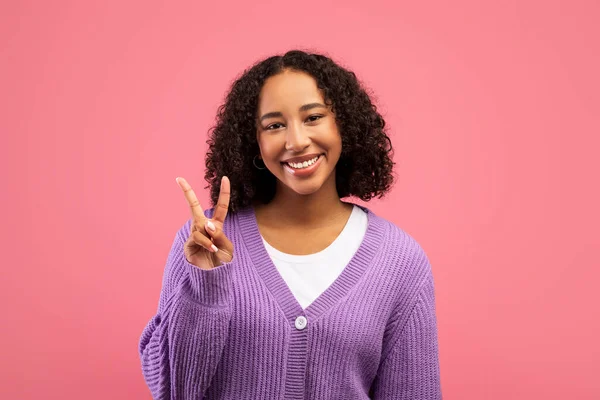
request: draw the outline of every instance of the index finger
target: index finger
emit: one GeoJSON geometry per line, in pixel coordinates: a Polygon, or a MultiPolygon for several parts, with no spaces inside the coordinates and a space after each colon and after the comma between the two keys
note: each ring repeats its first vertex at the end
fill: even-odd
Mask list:
{"type": "Polygon", "coordinates": [[[214,214],[213,219],[222,223],[224,223],[225,218],[227,214],[230,201],[230,182],[227,176],[223,176],[221,180],[220,191],[218,200],[216,205],[214,214]]]}
{"type": "Polygon", "coordinates": [[[202,220],[206,218],[203,211],[201,206],[193,190],[184,178],[179,177],[175,180],[183,191],[188,203],[190,206],[194,219],[198,220],[202,220]]]}

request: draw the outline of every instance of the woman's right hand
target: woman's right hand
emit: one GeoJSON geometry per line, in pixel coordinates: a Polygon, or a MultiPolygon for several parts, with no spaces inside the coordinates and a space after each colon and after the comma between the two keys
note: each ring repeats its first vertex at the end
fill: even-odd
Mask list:
{"type": "Polygon", "coordinates": [[[226,237],[222,230],[224,221],[227,214],[230,198],[230,182],[228,178],[224,176],[221,181],[220,192],[212,220],[207,219],[194,192],[191,187],[184,178],[179,177],[175,180],[183,191],[192,212],[192,222],[190,231],[190,235],[184,245],[184,250],[185,256],[188,262],[202,269],[209,270],[218,266],[223,262],[230,262],[233,258],[234,251],[232,242],[226,237]]]}

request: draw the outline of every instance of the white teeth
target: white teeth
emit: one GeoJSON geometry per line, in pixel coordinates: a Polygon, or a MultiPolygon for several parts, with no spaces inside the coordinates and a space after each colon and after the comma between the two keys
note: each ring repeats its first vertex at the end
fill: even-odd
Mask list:
{"type": "Polygon", "coordinates": [[[318,160],[319,156],[316,157],[310,160],[302,162],[303,163],[293,163],[287,162],[286,164],[293,168],[297,169],[301,169],[306,168],[311,165],[315,163],[318,160]]]}

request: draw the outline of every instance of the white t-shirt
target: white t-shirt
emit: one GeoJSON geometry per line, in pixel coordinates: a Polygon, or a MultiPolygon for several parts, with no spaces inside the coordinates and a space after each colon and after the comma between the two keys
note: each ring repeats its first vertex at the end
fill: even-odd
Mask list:
{"type": "Polygon", "coordinates": [[[263,239],[265,247],[274,264],[300,305],[305,309],[335,281],[357,251],[367,230],[368,220],[367,213],[359,207],[354,205],[351,215],[342,231],[334,241],[325,249],[317,253],[306,255],[293,255],[281,252],[272,247],[263,239]]]}

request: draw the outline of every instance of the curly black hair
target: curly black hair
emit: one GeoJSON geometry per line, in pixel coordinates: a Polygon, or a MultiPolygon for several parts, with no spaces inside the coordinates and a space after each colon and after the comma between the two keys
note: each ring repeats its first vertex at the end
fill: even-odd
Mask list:
{"type": "Polygon", "coordinates": [[[253,164],[254,157],[260,153],[257,138],[259,94],[266,79],[287,69],[308,73],[315,79],[327,105],[332,107],[342,139],[342,152],[336,167],[336,188],[340,198],[354,196],[366,201],[376,197],[380,198],[389,191],[394,180],[392,170],[394,165],[392,143],[386,132],[384,120],[353,72],[340,66],[327,56],[292,49],[285,54],[270,57],[257,63],[245,71],[235,80],[222,105],[218,109],[216,123],[209,131],[205,178],[207,181],[213,208],[218,201],[221,177],[228,176],[231,182],[230,213],[252,204],[255,199],[267,204],[274,198],[277,178],[267,169],[256,169],[253,164]]]}

